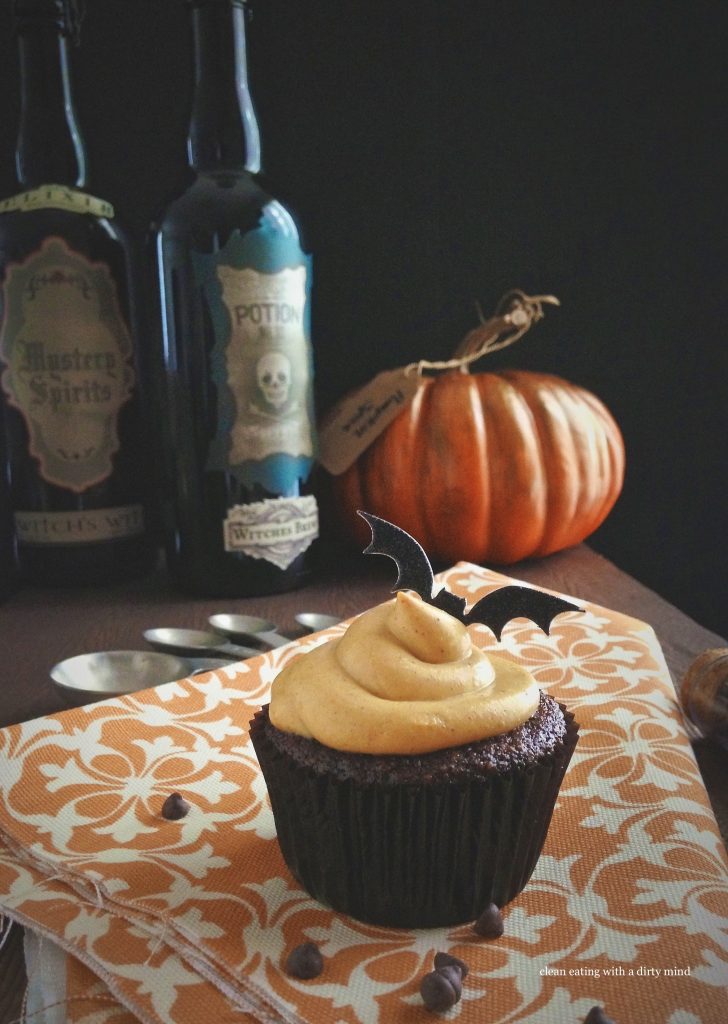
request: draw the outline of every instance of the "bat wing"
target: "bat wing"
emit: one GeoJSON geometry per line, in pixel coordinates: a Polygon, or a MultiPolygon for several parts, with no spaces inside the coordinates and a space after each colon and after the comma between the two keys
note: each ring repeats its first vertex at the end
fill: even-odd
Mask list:
{"type": "Polygon", "coordinates": [[[374,515],[359,510],[358,514],[369,524],[372,532],[372,541],[363,553],[386,555],[394,560],[398,569],[398,577],[392,591],[404,589],[413,590],[428,603],[432,603],[432,595],[434,587],[434,574],[427,555],[419,543],[405,531],[391,523],[374,515]]]}
{"type": "Polygon", "coordinates": [[[581,611],[577,606],[563,599],[529,587],[515,585],[502,587],[478,601],[469,612],[465,612],[466,600],[442,588],[433,596],[435,582],[432,567],[424,550],[410,534],[386,520],[359,509],[358,514],[368,523],[372,532],[372,540],[364,553],[384,555],[393,559],[398,569],[398,576],[392,591],[407,589],[414,591],[425,601],[455,617],[466,624],[481,623],[487,626],[500,642],[503,627],[512,619],[522,617],[529,619],[547,633],[554,618],[564,611],[581,611]]]}
{"type": "Polygon", "coordinates": [[[466,600],[463,598],[453,594],[444,587],[439,590],[430,603],[434,606],[442,610],[463,622],[466,621],[464,615],[466,600]]]}
{"type": "Polygon", "coordinates": [[[476,603],[463,619],[466,624],[479,622],[485,624],[494,634],[499,642],[503,628],[512,619],[521,617],[529,619],[547,633],[554,618],[562,612],[571,611],[582,611],[579,607],[565,600],[532,588],[514,585],[503,587],[487,595],[476,603]]]}

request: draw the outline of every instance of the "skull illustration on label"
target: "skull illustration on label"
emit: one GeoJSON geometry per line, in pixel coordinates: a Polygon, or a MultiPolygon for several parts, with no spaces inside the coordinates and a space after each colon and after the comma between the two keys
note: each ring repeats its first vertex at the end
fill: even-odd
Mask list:
{"type": "Polygon", "coordinates": [[[292,370],[290,360],[282,352],[273,351],[264,354],[258,361],[256,372],[258,387],[263,396],[264,401],[274,410],[279,411],[285,406],[290,394],[292,370]]]}
{"type": "Polygon", "coordinates": [[[260,462],[268,456],[282,453],[296,458],[313,456],[313,439],[307,398],[310,385],[308,344],[304,328],[304,311],[306,299],[306,271],[304,266],[266,273],[247,267],[240,269],[222,264],[216,267],[223,300],[230,317],[230,333],[226,344],[215,351],[219,363],[224,356],[224,378],[234,407],[227,458],[229,467],[233,468],[251,460],[260,462]]]}

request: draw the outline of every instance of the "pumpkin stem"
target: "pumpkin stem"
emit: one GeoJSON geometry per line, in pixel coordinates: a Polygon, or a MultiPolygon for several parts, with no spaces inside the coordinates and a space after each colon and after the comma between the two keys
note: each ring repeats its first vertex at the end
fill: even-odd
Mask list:
{"type": "Polygon", "coordinates": [[[486,320],[479,305],[475,304],[481,324],[465,336],[449,360],[431,362],[424,359],[405,367],[405,374],[415,372],[420,376],[424,370],[457,369],[467,373],[469,365],[487,354],[509,346],[522,337],[530,327],[544,316],[543,304],[559,305],[559,299],[550,295],[529,296],[516,288],[502,297],[492,317],[486,320]]]}

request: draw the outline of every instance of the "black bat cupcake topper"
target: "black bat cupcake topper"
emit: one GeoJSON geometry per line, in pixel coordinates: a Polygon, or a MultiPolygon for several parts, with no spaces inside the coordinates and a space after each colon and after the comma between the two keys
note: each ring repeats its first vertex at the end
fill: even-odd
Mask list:
{"type": "Polygon", "coordinates": [[[529,587],[513,585],[505,586],[483,597],[467,612],[465,599],[453,594],[443,587],[433,595],[435,583],[433,570],[424,549],[410,534],[386,520],[366,512],[358,511],[372,529],[372,540],[364,552],[384,555],[393,559],[398,567],[398,576],[392,591],[407,589],[414,591],[425,601],[458,619],[465,624],[480,623],[488,627],[499,641],[505,625],[512,619],[522,617],[529,619],[547,633],[554,618],[562,612],[583,610],[571,602],[529,587]]]}

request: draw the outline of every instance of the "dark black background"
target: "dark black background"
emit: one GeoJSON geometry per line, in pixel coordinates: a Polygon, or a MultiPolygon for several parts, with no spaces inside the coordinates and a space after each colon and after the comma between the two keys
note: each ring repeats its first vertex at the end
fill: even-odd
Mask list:
{"type": "MultiPolygon", "coordinates": [[[[383,368],[422,358],[445,358],[475,321],[475,300],[488,311],[510,287],[556,294],[563,303],[515,347],[490,357],[489,369],[509,365],[558,373],[595,391],[611,409],[623,430],[629,463],[623,496],[591,544],[709,627],[728,635],[725,479],[728,475],[728,319],[725,128],[728,7],[723,0],[649,3],[477,0],[257,0],[250,36],[251,80],[262,130],[266,174],[298,215],[316,262],[315,323],[319,409],[383,368]]],[[[113,201],[140,246],[148,220],[186,180],[184,160],[191,69],[187,17],[181,0],[87,0],[82,47],[75,54],[76,100],[90,158],[91,191],[113,201]]],[[[0,195],[12,195],[17,96],[15,45],[10,33],[11,1],[0,0],[0,195]]]]}

